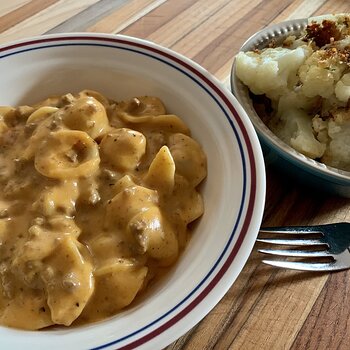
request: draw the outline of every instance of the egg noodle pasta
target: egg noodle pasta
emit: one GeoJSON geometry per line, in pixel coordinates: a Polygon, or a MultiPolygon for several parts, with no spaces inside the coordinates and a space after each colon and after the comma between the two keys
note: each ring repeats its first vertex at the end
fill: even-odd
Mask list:
{"type": "Polygon", "coordinates": [[[178,116],[167,113],[163,103],[157,97],[143,96],[124,101],[114,101],[95,91],[84,90],[76,94],[69,93],[62,96],[53,96],[32,106],[0,106],[0,324],[11,327],[34,330],[57,324],[66,326],[91,322],[112,316],[130,304],[151,282],[156,280],[175,263],[190,237],[189,224],[201,216],[204,210],[203,201],[197,187],[206,176],[206,157],[200,145],[191,137],[190,130],[178,116]]]}

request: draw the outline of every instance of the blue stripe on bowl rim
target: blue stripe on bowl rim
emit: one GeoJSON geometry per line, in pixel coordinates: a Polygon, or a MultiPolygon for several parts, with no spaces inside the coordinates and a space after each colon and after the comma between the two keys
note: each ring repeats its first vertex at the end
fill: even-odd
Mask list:
{"type": "Polygon", "coordinates": [[[66,36],[56,35],[44,36],[40,38],[11,44],[0,48],[0,59],[10,56],[30,51],[62,46],[98,46],[131,51],[158,60],[184,74],[202,88],[216,103],[224,113],[235,135],[239,147],[243,170],[243,190],[238,217],[229,239],[224,249],[212,268],[197,286],[180,302],[164,314],[149,324],[123,337],[96,347],[94,349],[102,349],[112,346],[130,339],[130,343],[123,345],[117,349],[129,350],[145,344],[173,326],[196,307],[209,293],[221,279],[232,263],[238,252],[248,231],[249,226],[253,216],[257,187],[257,178],[255,158],[249,135],[241,118],[230,100],[215,81],[209,78],[205,70],[195,63],[170,50],[144,40],[125,36],[96,34],[96,36],[88,35],[70,35],[66,36]],[[163,323],[159,323],[164,319],[182,306],[205,284],[207,284],[200,293],[181,310],[163,323]],[[231,117],[235,120],[243,137],[247,158],[246,158],[241,139],[231,117]],[[247,162],[249,166],[251,186],[247,197],[247,162]],[[241,222],[243,209],[246,205],[246,214],[240,232],[236,232],[238,226],[241,222]],[[154,330],[150,329],[149,333],[142,335],[136,339],[132,339],[138,334],[158,324],[154,330]],[[238,233],[238,237],[235,244],[230,252],[227,251],[238,233]],[[211,276],[220,263],[220,269],[215,276],[211,276]],[[226,253],[228,253],[226,261],[221,261],[226,253]]]}

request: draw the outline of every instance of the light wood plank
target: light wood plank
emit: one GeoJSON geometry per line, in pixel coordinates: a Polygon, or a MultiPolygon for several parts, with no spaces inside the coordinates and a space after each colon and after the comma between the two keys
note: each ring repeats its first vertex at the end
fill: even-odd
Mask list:
{"type": "Polygon", "coordinates": [[[193,5],[193,2],[188,0],[179,0],[175,1],[171,0],[168,0],[161,5],[154,9],[145,16],[136,21],[121,31],[124,34],[142,38],[147,38],[161,27],[180,14],[188,8],[193,5]]]}
{"type": "MultiPolygon", "coordinates": [[[[205,0],[193,2],[193,5],[172,19],[149,36],[148,39],[161,44],[167,47],[171,47],[187,34],[191,32],[210,17],[223,7],[230,0],[219,0],[215,1],[205,0]]],[[[210,33],[203,33],[203,36],[209,39],[210,33]]]]}
{"type": "Polygon", "coordinates": [[[332,13],[349,13],[350,11],[350,2],[346,0],[329,0],[326,2],[321,6],[319,8],[315,13],[315,15],[320,15],[332,13]]]}
{"type": "Polygon", "coordinates": [[[286,8],[292,1],[269,0],[271,1],[265,1],[252,8],[247,14],[234,23],[222,34],[210,40],[207,39],[208,45],[192,58],[198,62],[211,72],[216,72],[229,60],[233,57],[234,53],[237,52],[242,43],[251,35],[263,27],[272,22],[274,18],[286,8]],[[244,24],[249,22],[249,26],[244,24]]]}
{"type": "Polygon", "coordinates": [[[299,0],[295,1],[278,16],[274,19],[273,23],[277,23],[288,20],[304,18],[312,16],[315,12],[319,10],[319,8],[327,2],[327,0],[299,0]]]}
{"type": "MultiPolygon", "coordinates": [[[[231,1],[227,3],[214,13],[212,15],[208,16],[206,20],[199,24],[185,36],[179,35],[182,38],[172,45],[171,48],[191,58],[194,57],[207,47],[208,43],[213,42],[217,38],[225,34],[228,29],[237,21],[246,16],[250,13],[252,7],[258,6],[263,2],[260,0],[252,0],[249,4],[245,2],[235,2],[231,1]],[[207,40],[203,40],[205,36],[207,40]]],[[[175,31],[179,31],[175,24],[172,30],[175,31]]],[[[154,38],[156,34],[153,34],[151,38],[154,38]]],[[[161,27],[159,31],[163,30],[161,27]]]]}
{"type": "Polygon", "coordinates": [[[288,348],[290,347],[303,322],[306,318],[317,298],[320,290],[328,278],[328,274],[320,275],[308,273],[303,275],[298,272],[294,272],[285,270],[278,270],[275,276],[269,282],[268,288],[264,290],[264,293],[254,306],[254,310],[239,331],[238,335],[230,333],[223,337],[217,345],[217,348],[228,349],[228,345],[233,349],[250,349],[255,350],[258,343],[259,349],[264,350],[288,348]]]}
{"type": "MultiPolygon", "coordinates": [[[[71,30],[86,30],[94,32],[122,33],[148,39],[169,47],[197,61],[227,85],[233,58],[244,41],[253,33],[271,23],[318,14],[350,11],[350,2],[342,0],[196,0],[133,0],[99,1],[57,0],[55,4],[48,5],[51,0],[15,0],[11,1],[0,1],[0,26],[4,31],[0,37],[1,42],[44,33],[48,31],[71,30]],[[95,4],[99,10],[95,18],[88,9],[95,4]]],[[[261,264],[262,256],[256,252],[263,244],[256,244],[248,262],[237,280],[219,304],[197,326],[166,349],[175,350],[277,349],[308,350],[348,349],[350,341],[350,271],[333,274],[317,274],[280,270],[261,264]]],[[[334,197],[304,188],[267,165],[267,193],[263,224],[269,226],[291,224],[311,224],[341,221],[350,221],[350,200],[334,197]]]]}
{"type": "Polygon", "coordinates": [[[75,0],[61,0],[42,11],[38,12],[27,19],[15,25],[1,34],[0,38],[0,42],[3,43],[22,38],[31,36],[40,35],[78,13],[85,9],[87,7],[97,2],[99,0],[85,0],[83,5],[75,0]]]}
{"type": "Polygon", "coordinates": [[[13,0],[11,1],[0,1],[0,16],[3,16],[15,10],[20,7],[25,5],[31,1],[32,0],[13,0]]]}
{"type": "MultiPolygon", "coordinates": [[[[8,29],[12,27],[17,23],[21,22],[42,11],[54,4],[58,2],[58,0],[32,0],[26,4],[12,11],[6,15],[0,17],[0,32],[4,32],[8,29]]],[[[2,34],[5,35],[7,34],[2,34]]]]}
{"type": "Polygon", "coordinates": [[[86,29],[92,32],[98,32],[117,33],[121,31],[147,14],[155,9],[159,6],[163,4],[166,0],[133,0],[127,2],[122,8],[117,11],[115,11],[101,20],[98,21],[93,25],[86,29]]]}
{"type": "Polygon", "coordinates": [[[50,29],[47,33],[53,33],[58,32],[62,33],[69,32],[78,32],[87,31],[87,28],[94,24],[98,21],[102,19],[103,20],[112,12],[118,12],[124,5],[128,3],[128,0],[99,0],[99,1],[83,10],[78,13],[67,20],[50,29]]]}

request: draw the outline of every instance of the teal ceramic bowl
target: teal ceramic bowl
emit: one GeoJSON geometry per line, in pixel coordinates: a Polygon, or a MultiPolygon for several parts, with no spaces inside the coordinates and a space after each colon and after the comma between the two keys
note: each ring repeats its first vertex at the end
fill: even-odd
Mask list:
{"type": "MultiPolygon", "coordinates": [[[[302,184],[310,188],[315,189],[331,194],[350,198],[350,172],[344,171],[331,167],[307,157],[298,152],[278,138],[264,123],[255,109],[247,87],[240,81],[236,75],[234,62],[231,73],[231,90],[247,113],[255,128],[263,149],[266,164],[270,164],[275,168],[280,171],[282,175],[286,174],[302,184]]],[[[291,20],[267,27],[250,37],[241,47],[240,51],[247,51],[264,48],[271,40],[275,40],[277,44],[290,35],[298,35],[307,25],[307,19],[291,20]]]]}

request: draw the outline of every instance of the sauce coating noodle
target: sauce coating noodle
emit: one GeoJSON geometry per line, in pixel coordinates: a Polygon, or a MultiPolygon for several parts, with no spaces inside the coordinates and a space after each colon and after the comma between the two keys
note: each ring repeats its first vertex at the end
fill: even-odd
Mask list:
{"type": "Polygon", "coordinates": [[[56,324],[68,326],[74,323],[86,323],[109,317],[130,304],[138,293],[145,289],[148,283],[176,262],[189,237],[188,225],[203,214],[203,200],[196,187],[206,176],[206,158],[199,144],[191,138],[189,129],[178,116],[166,113],[163,103],[156,97],[145,96],[119,102],[111,100],[95,91],[85,90],[78,93],[52,97],[32,106],[0,107],[0,324],[11,327],[35,330],[56,324]]]}

